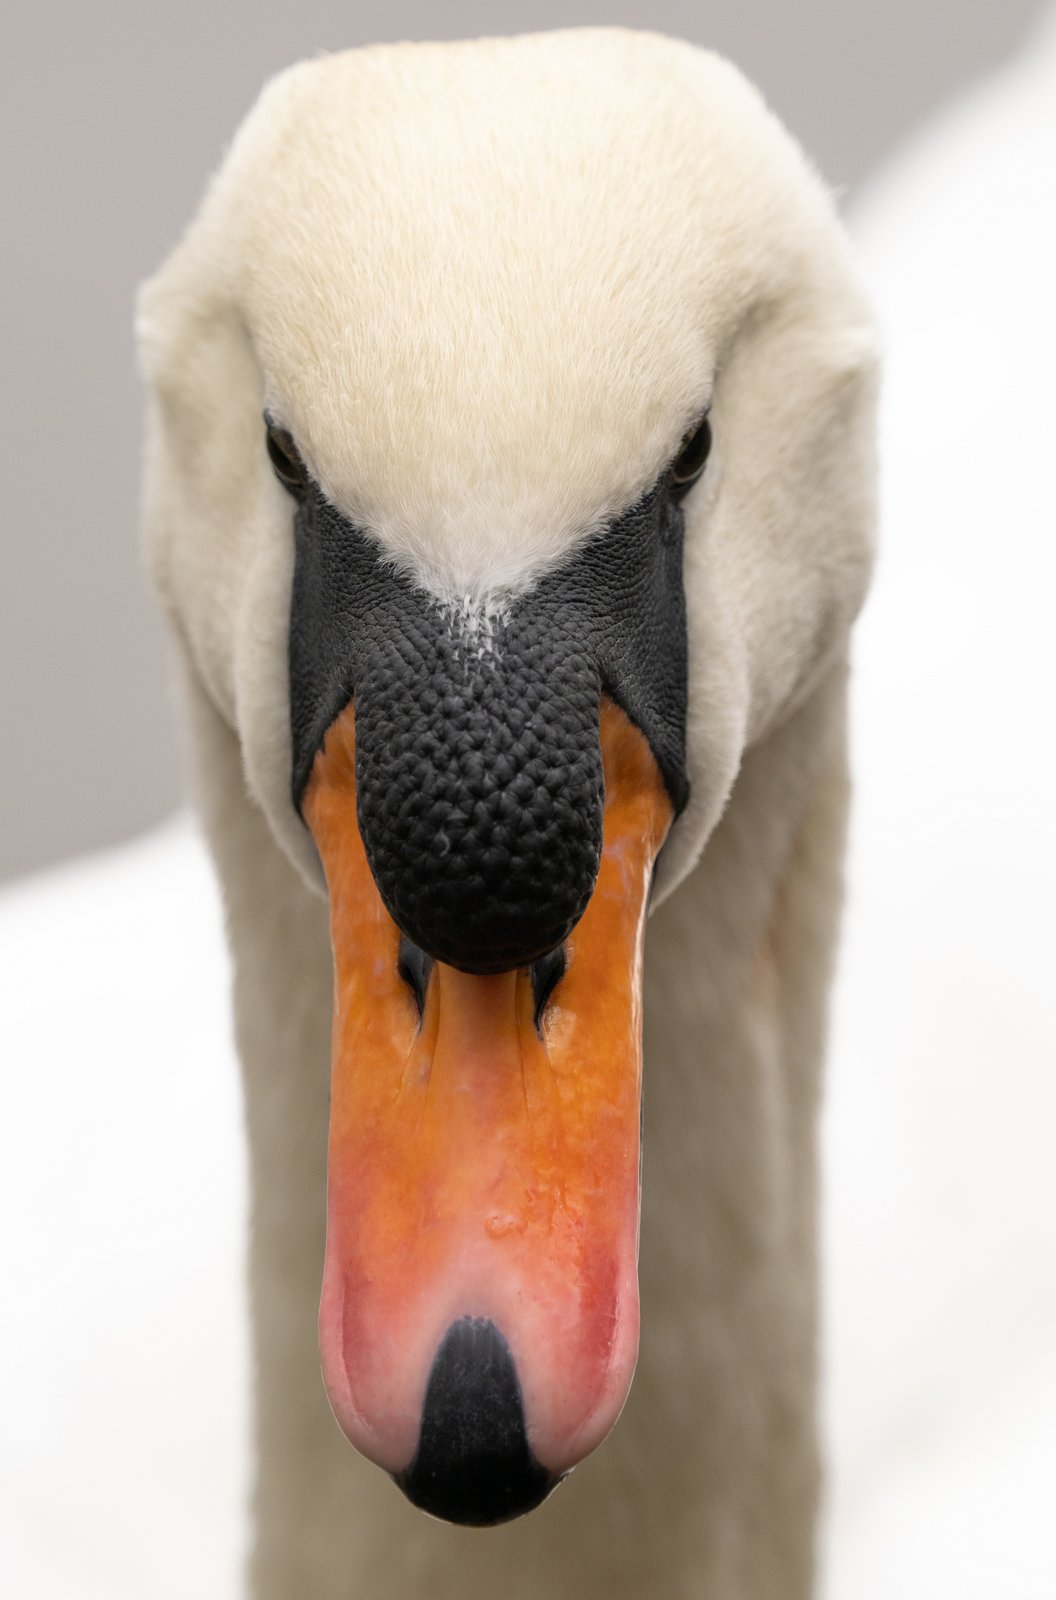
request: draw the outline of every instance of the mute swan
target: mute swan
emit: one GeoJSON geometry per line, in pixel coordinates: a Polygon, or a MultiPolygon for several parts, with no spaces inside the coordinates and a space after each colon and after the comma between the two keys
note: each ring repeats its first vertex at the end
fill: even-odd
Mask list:
{"type": "Polygon", "coordinates": [[[831,204],[803,159],[734,70],[713,56],[653,35],[580,30],[474,44],[380,47],[299,65],[270,84],[245,124],[187,236],[141,295],[138,331],[150,393],[145,506],[151,565],[181,646],[200,797],[226,901],[250,1149],[258,1471],[252,1589],[257,1597],[415,1594],[807,1596],[815,1515],[813,1129],[845,810],[844,687],[847,639],[870,569],[875,358],[869,321],[831,204]],[[474,1538],[423,1519],[341,1441],[318,1379],[315,1310],[327,1390],[341,1428],[419,1504],[455,1522],[494,1522],[532,1508],[613,1426],[635,1367],[642,917],[653,888],[644,977],[647,1047],[642,1353],[632,1397],[610,1444],[538,1513],[474,1538]]]}

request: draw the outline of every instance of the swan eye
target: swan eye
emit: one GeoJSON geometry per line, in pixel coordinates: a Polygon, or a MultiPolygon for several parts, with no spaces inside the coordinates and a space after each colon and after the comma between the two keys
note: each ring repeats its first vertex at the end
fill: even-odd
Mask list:
{"type": "Polygon", "coordinates": [[[686,493],[702,474],[711,449],[712,436],[709,418],[705,416],[694,431],[685,438],[670,471],[670,486],[677,496],[686,493]]]}
{"type": "Polygon", "coordinates": [[[309,474],[290,433],[276,424],[271,418],[265,415],[266,429],[266,447],[271,463],[278,478],[291,494],[298,495],[309,485],[309,474]]]}

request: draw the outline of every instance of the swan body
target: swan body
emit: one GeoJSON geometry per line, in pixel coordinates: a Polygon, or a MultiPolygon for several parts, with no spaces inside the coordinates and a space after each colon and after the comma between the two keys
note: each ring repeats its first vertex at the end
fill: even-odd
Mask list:
{"type": "MultiPolygon", "coordinates": [[[[150,398],[145,505],[150,560],[180,643],[201,803],[226,899],[250,1153],[258,1472],[250,1590],[260,1600],[303,1594],[580,1596],[656,1594],[799,1600],[810,1593],[817,1472],[814,1426],[814,1121],[845,812],[844,686],[847,638],[870,571],[875,353],[868,317],[830,201],[798,152],[735,70],[711,55],[653,35],[581,30],[475,44],[381,47],[304,64],[274,80],[246,121],[186,237],[140,297],[139,333],[150,398]],[[410,1413],[389,1416],[327,1320],[369,1304],[385,1255],[364,1275],[341,1209],[366,1157],[346,1168],[332,1123],[329,1234],[326,1172],[330,1017],[359,981],[362,941],[342,944],[335,885],[350,881],[395,956],[399,900],[365,796],[380,724],[368,689],[413,602],[469,674],[489,671],[550,601],[562,617],[574,573],[590,656],[595,601],[612,576],[596,553],[624,537],[631,561],[652,561],[647,512],[685,551],[677,569],[685,666],[677,717],[649,679],[636,695],[637,647],[598,657],[610,697],[597,734],[608,777],[600,885],[613,859],[614,726],[658,795],[656,880],[645,950],[645,1176],[641,1239],[642,1349],[631,1399],[609,1442],[540,1510],[502,1530],[470,1535],[426,1521],[342,1441],[319,1383],[315,1315],[326,1244],[322,1358],[336,1414],[358,1445],[399,1476],[410,1413]],[[302,594],[330,548],[339,564],[353,542],[382,601],[360,617],[348,647],[369,655],[309,749],[298,790],[300,650],[314,648],[302,594]],[[336,733],[356,713],[348,805],[337,844],[320,817],[336,733]],[[715,443],[705,469],[673,510],[679,449],[706,416],[715,443]],[[279,440],[294,441],[296,511],[268,465],[262,411],[279,440]],[[339,877],[332,848],[365,854],[355,880],[339,877]],[[334,902],[335,997],[322,867],[334,902]],[[359,1298],[339,1298],[354,1266],[359,1298]]],[[[624,1321],[619,1362],[586,1364],[567,1416],[550,1406],[562,1362],[516,1328],[529,1442],[553,1480],[612,1424],[628,1381],[637,1322],[624,1321]]],[[[489,968],[452,927],[427,920],[414,934],[452,992],[496,995],[506,976],[489,968]]],[[[592,903],[571,916],[568,994],[587,970],[592,903]]],[[[418,1323],[392,1342],[391,1393],[411,1395],[422,1367],[400,1368],[418,1323]]],[[[496,1294],[516,1322],[526,1281],[512,1277],[496,1294]]],[[[422,1278],[413,1299],[430,1317],[446,1289],[422,1278]]],[[[627,1319],[635,1292],[621,1247],[618,1308],[627,1319]]],[[[567,1312],[562,1264],[547,1317],[567,1312]]],[[[350,1078],[334,1047],[335,1107],[350,1078]]],[[[331,604],[330,568],[312,592],[331,604]]],[[[618,608],[635,640],[642,618],[618,608]]]]}

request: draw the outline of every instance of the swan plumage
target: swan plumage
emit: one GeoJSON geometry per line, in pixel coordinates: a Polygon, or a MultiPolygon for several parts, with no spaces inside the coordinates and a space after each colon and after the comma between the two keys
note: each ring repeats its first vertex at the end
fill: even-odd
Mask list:
{"type": "Polygon", "coordinates": [[[669,1527],[680,1570],[697,1569],[704,1590],[732,1597],[809,1592],[817,1473],[813,1423],[813,1124],[824,998],[837,908],[845,785],[842,730],[846,642],[870,569],[875,349],[868,316],[829,196],[757,97],[726,62],[672,41],[610,29],[460,45],[379,47],[302,65],[274,81],[249,117],[185,239],[141,296],[139,332],[151,397],[145,508],[152,569],[181,641],[202,805],[224,888],[236,970],[236,1016],[246,1084],[254,1206],[251,1265],[258,1369],[255,1593],[337,1595],[357,1565],[377,1595],[407,1591],[388,1531],[400,1516],[369,1479],[357,1489],[319,1392],[306,1309],[318,1289],[331,968],[317,854],[291,782],[291,505],[267,466],[261,412],[297,443],[320,515],[354,531],[387,579],[477,629],[527,603],[653,491],[703,412],[714,425],[714,459],[685,502],[686,772],[689,796],[660,858],[647,958],[654,1145],[665,1151],[644,1197],[642,1277],[650,1339],[617,1444],[563,1489],[541,1528],[531,1519],[450,1566],[443,1532],[401,1523],[403,1555],[434,1594],[503,1580],[508,1593],[642,1592],[657,1576],[650,1530],[669,1527]],[[674,1365],[693,1401],[662,1382],[674,1365]]]}

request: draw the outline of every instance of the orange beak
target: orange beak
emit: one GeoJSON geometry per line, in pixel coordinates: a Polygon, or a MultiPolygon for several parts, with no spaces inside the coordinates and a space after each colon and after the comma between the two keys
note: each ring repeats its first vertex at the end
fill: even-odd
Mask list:
{"type": "Polygon", "coordinates": [[[644,920],[653,864],[672,820],[672,805],[647,741],[619,709],[602,703],[601,742],[606,787],[603,853],[593,897],[566,944],[567,965],[541,1014],[528,970],[481,977],[422,960],[422,1009],[400,971],[401,935],[378,895],[356,823],[355,730],[351,706],[335,720],[314,766],[302,808],[324,864],[330,894],[335,981],[327,1241],[319,1328],[324,1379],[337,1420],[360,1451],[391,1472],[416,1502],[456,1521],[493,1522],[529,1509],[609,1432],[624,1403],[637,1357],[642,965],[644,920]]]}

